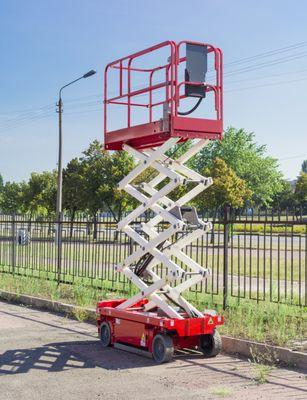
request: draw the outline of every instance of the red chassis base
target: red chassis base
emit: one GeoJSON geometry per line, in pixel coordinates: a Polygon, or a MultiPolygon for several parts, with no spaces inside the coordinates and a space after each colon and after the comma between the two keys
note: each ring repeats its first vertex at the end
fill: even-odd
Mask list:
{"type": "Polygon", "coordinates": [[[157,310],[153,312],[146,312],[142,311],[143,305],[147,303],[146,298],[132,307],[126,310],[116,309],[118,305],[125,301],[125,299],[118,299],[114,300],[106,300],[98,302],[96,311],[98,332],[101,338],[101,325],[107,323],[110,332],[110,336],[108,345],[114,345],[119,344],[131,346],[138,349],[153,353],[153,344],[155,336],[159,334],[171,336],[173,349],[194,349],[199,346],[201,338],[206,336],[209,337],[214,335],[216,327],[224,323],[224,318],[219,315],[204,314],[203,318],[190,318],[186,316],[184,319],[174,319],[163,316],[159,316],[157,310]]]}

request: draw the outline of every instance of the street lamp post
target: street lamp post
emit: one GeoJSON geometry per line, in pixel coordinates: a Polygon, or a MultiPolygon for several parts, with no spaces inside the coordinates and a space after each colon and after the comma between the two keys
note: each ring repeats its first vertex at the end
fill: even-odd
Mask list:
{"type": "Polygon", "coordinates": [[[84,78],[87,78],[97,73],[95,72],[97,71],[91,70],[89,72],[67,84],[60,88],[59,93],[59,99],[57,104],[58,108],[59,120],[59,137],[58,160],[58,169],[57,190],[56,213],[56,220],[57,218],[55,241],[57,245],[57,277],[58,285],[61,281],[61,261],[62,257],[61,252],[62,248],[61,243],[61,231],[62,209],[62,114],[63,110],[62,105],[62,91],[63,89],[84,78]]]}
{"type": "Polygon", "coordinates": [[[58,109],[57,111],[59,115],[59,137],[58,160],[58,172],[57,191],[56,214],[57,218],[60,218],[60,214],[62,213],[62,114],[63,110],[62,105],[62,90],[67,87],[82,79],[87,78],[97,73],[95,72],[97,71],[91,70],[89,72],[67,84],[60,88],[59,92],[58,109]]]}

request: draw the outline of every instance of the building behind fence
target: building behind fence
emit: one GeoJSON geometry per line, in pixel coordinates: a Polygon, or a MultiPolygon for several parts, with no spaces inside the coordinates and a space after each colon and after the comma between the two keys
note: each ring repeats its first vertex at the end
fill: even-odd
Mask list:
{"type": "MultiPolygon", "coordinates": [[[[263,210],[255,213],[250,209],[239,215],[234,215],[227,209],[222,213],[218,213],[214,216],[204,216],[213,222],[214,230],[197,240],[186,248],[187,254],[202,265],[210,267],[212,272],[211,277],[204,283],[198,285],[191,290],[190,296],[198,296],[202,293],[224,301],[224,306],[231,297],[239,299],[251,299],[258,302],[265,301],[294,304],[300,306],[307,306],[307,217],[301,212],[282,212],[263,210]]],[[[122,290],[129,290],[130,284],[119,274],[115,273],[114,267],[138,247],[124,233],[117,231],[115,219],[108,215],[98,217],[94,225],[89,218],[81,217],[72,222],[66,217],[59,221],[37,218],[30,219],[26,216],[0,215],[0,272],[52,279],[61,282],[72,283],[76,281],[99,288],[107,287],[122,290]],[[60,234],[56,235],[58,225],[60,234]]],[[[136,229],[142,221],[135,221],[136,229]]]]}

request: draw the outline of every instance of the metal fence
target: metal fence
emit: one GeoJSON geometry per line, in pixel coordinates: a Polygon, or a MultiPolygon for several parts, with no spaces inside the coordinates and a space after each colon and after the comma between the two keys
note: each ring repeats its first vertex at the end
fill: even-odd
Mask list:
{"type": "MultiPolygon", "coordinates": [[[[202,265],[210,267],[212,272],[211,277],[205,282],[191,289],[189,296],[209,295],[213,298],[223,300],[225,306],[229,298],[250,299],[258,302],[265,301],[294,304],[300,306],[307,306],[307,217],[300,211],[283,213],[272,210],[260,210],[256,213],[249,209],[240,214],[234,214],[227,209],[222,213],[202,217],[213,222],[214,229],[184,249],[188,255],[202,265]]],[[[129,254],[136,250],[137,246],[124,233],[117,231],[115,219],[108,215],[98,217],[94,220],[84,217],[79,217],[72,222],[66,216],[59,221],[37,217],[0,215],[0,272],[49,279],[67,283],[82,282],[93,287],[120,290],[130,290],[130,284],[122,275],[115,272],[114,266],[120,262],[129,254]],[[56,234],[56,226],[60,226],[60,235],[56,234]]],[[[141,220],[134,223],[140,224],[141,220]]]]}

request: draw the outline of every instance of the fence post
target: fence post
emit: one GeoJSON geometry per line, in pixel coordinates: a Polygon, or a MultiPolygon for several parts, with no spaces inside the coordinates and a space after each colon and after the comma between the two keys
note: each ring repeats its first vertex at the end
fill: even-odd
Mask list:
{"type": "Polygon", "coordinates": [[[229,233],[230,211],[230,206],[226,205],[224,208],[224,231],[223,233],[224,237],[223,244],[224,242],[223,251],[223,309],[225,310],[228,306],[228,252],[229,233]]]}
{"type": "Polygon", "coordinates": [[[130,238],[129,243],[129,255],[132,255],[134,252],[134,242],[132,238],[130,238]]]}
{"type": "Polygon", "coordinates": [[[16,256],[16,226],[15,213],[13,213],[12,216],[11,231],[12,229],[12,251],[11,260],[12,268],[12,272],[13,276],[15,274],[16,256]]]}
{"type": "Polygon", "coordinates": [[[61,211],[57,217],[58,218],[56,231],[57,237],[56,244],[57,242],[57,284],[59,285],[61,281],[61,274],[62,254],[62,213],[61,211]]]}

